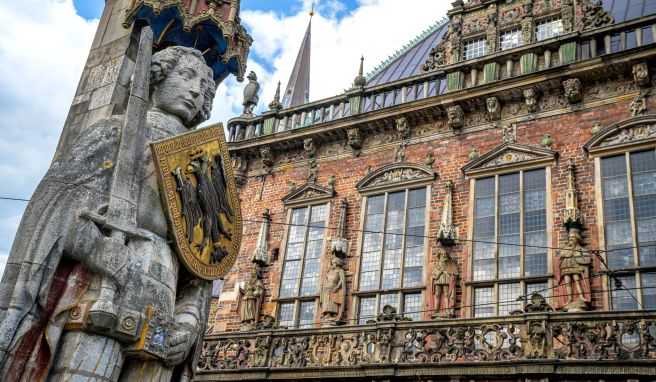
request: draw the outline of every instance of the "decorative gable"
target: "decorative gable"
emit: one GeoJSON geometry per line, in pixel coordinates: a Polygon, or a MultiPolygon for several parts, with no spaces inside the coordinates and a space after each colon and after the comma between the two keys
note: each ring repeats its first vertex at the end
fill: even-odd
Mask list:
{"type": "Polygon", "coordinates": [[[437,174],[428,166],[404,162],[388,164],[367,175],[355,185],[361,194],[366,194],[380,191],[389,188],[405,188],[417,185],[430,184],[437,178],[437,174]]]}
{"type": "Polygon", "coordinates": [[[555,162],[558,153],[553,150],[525,145],[520,144],[513,142],[509,142],[499,146],[462,167],[463,173],[469,177],[481,177],[500,172],[514,171],[526,167],[536,167],[549,165],[555,162]]]}
{"type": "Polygon", "coordinates": [[[331,188],[323,187],[313,183],[307,183],[292,191],[281,199],[286,207],[326,202],[333,198],[336,192],[331,188]]]}
{"type": "Polygon", "coordinates": [[[632,149],[637,149],[648,146],[651,147],[656,143],[656,115],[652,114],[633,118],[613,125],[601,131],[593,136],[583,147],[594,157],[603,154],[609,154],[626,151],[629,145],[632,149]]]}

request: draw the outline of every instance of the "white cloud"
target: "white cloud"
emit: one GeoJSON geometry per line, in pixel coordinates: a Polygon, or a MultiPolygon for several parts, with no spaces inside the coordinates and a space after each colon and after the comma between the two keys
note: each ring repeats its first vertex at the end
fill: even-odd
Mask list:
{"type": "MultiPolygon", "coordinates": [[[[49,165],[89,50],[98,21],[88,21],[77,15],[71,0],[23,0],[0,2],[0,94],[0,177],[0,196],[29,197],[49,165]]],[[[369,70],[445,15],[450,2],[430,0],[360,0],[356,9],[345,15],[344,3],[337,0],[318,1],[317,13],[312,20],[312,72],[310,98],[315,100],[340,94],[349,87],[357,72],[360,56],[365,55],[365,71],[369,70]]],[[[261,84],[259,112],[266,109],[273,96],[277,82],[281,80],[283,89],[288,79],[308,22],[307,11],[312,0],[298,0],[304,10],[290,16],[243,9],[240,17],[255,40],[247,68],[257,73],[261,84]]],[[[240,113],[244,83],[238,83],[232,76],[218,87],[211,123],[224,122],[240,113]]],[[[2,267],[15,233],[16,224],[9,226],[0,223],[0,263],[2,267]]],[[[25,204],[0,200],[0,221],[13,221],[22,214],[25,204]]]]}

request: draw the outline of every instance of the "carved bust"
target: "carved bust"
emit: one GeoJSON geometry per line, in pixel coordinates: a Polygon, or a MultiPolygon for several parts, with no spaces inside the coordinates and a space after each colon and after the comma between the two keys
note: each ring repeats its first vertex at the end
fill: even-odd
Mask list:
{"type": "Polygon", "coordinates": [[[564,92],[565,96],[570,104],[581,102],[582,98],[581,81],[577,78],[571,78],[563,81],[564,92]]]}
{"type": "Polygon", "coordinates": [[[486,100],[486,105],[488,113],[489,119],[492,121],[496,121],[500,119],[501,115],[501,110],[499,101],[497,97],[488,97],[486,100]]]}
{"type": "Polygon", "coordinates": [[[447,109],[448,126],[455,130],[458,130],[464,127],[464,114],[462,109],[459,105],[455,105],[448,108],[447,109]]]}
{"type": "Polygon", "coordinates": [[[400,118],[396,119],[396,129],[398,134],[398,138],[401,140],[405,140],[409,138],[411,133],[409,125],[407,120],[404,116],[400,118]]]}

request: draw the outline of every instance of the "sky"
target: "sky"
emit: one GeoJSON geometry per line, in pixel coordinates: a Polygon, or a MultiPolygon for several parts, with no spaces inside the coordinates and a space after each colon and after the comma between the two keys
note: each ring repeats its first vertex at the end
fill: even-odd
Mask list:
{"type": "MultiPolygon", "coordinates": [[[[48,169],[90,48],[106,0],[23,0],[19,1],[0,1],[0,77],[0,192],[0,197],[29,199],[40,180],[48,169]]],[[[357,73],[360,55],[365,56],[365,72],[369,71],[415,37],[444,17],[452,1],[432,0],[316,0],[316,12],[312,22],[312,39],[310,101],[336,96],[350,86],[357,73]]],[[[274,95],[277,82],[281,80],[283,89],[288,80],[303,36],[308,24],[312,0],[242,0],[240,16],[243,24],[254,39],[247,68],[256,72],[261,86],[259,103],[256,113],[264,111],[274,95]]],[[[240,114],[244,83],[239,83],[231,76],[218,86],[211,119],[206,124],[226,121],[240,114]]],[[[0,200],[0,274],[2,272],[27,202],[0,200]]]]}

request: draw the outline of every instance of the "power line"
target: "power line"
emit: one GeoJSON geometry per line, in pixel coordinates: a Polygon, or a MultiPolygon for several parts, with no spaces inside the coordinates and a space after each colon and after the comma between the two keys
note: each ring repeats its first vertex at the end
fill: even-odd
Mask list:
{"type": "Polygon", "coordinates": [[[19,201],[28,202],[30,201],[27,199],[18,198],[6,197],[0,197],[0,200],[19,201]]]}

